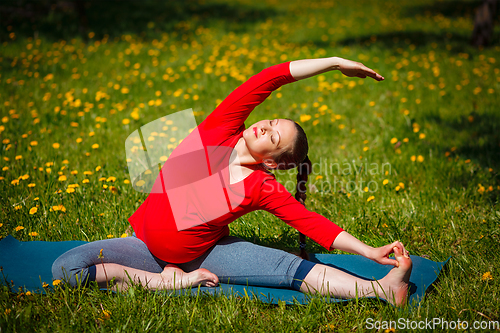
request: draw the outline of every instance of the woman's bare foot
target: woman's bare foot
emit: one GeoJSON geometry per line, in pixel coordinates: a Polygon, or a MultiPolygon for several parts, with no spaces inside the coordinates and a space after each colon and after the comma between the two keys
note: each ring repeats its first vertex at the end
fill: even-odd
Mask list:
{"type": "Polygon", "coordinates": [[[409,279],[412,268],[412,262],[409,256],[403,254],[399,248],[394,247],[394,251],[395,257],[398,262],[398,267],[393,268],[384,278],[378,281],[383,290],[383,293],[379,295],[395,306],[401,306],[407,303],[409,279]]]}
{"type": "Polygon", "coordinates": [[[214,287],[218,285],[218,277],[206,269],[202,268],[193,271],[188,273],[185,272],[177,266],[172,264],[168,264],[160,274],[164,282],[164,289],[180,289],[188,287],[194,287],[200,285],[210,287],[214,287]]]}

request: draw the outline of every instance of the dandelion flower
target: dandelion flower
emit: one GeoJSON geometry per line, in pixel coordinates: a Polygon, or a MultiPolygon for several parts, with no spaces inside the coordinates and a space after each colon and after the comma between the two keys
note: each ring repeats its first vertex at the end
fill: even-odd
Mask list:
{"type": "Polygon", "coordinates": [[[92,147],[92,149],[98,149],[99,148],[99,144],[95,143],[97,144],[93,144],[92,147]]]}
{"type": "Polygon", "coordinates": [[[31,183],[27,185],[29,186],[28,187],[32,188],[36,186],[36,184],[35,183],[31,183]]]}
{"type": "Polygon", "coordinates": [[[398,142],[398,139],[395,137],[391,139],[390,142],[392,144],[394,144],[398,142]]]}
{"type": "Polygon", "coordinates": [[[38,142],[36,141],[31,141],[30,144],[32,146],[37,146],[38,144],[38,142]]]}
{"type": "Polygon", "coordinates": [[[17,160],[18,160],[22,159],[22,155],[18,155],[14,158],[17,160]]]}
{"type": "Polygon", "coordinates": [[[116,177],[111,176],[107,178],[106,181],[109,182],[115,182],[116,181],[116,177]]]}
{"type": "Polygon", "coordinates": [[[45,282],[42,283],[43,288],[47,288],[49,285],[45,282]]]}
{"type": "Polygon", "coordinates": [[[416,156],[414,155],[411,156],[411,161],[414,162],[416,161],[416,156]]]}
{"type": "Polygon", "coordinates": [[[24,227],[22,226],[17,226],[15,229],[15,231],[19,231],[24,229],[24,227]]]}
{"type": "Polygon", "coordinates": [[[74,193],[75,191],[76,190],[72,187],[68,188],[66,190],[67,193],[74,193]]]}
{"type": "Polygon", "coordinates": [[[53,143],[52,147],[55,149],[59,149],[60,145],[59,143],[53,143]]]}
{"type": "Polygon", "coordinates": [[[58,286],[61,282],[61,280],[57,279],[52,282],[53,286],[58,286]]]}
{"type": "Polygon", "coordinates": [[[33,237],[35,237],[39,235],[37,232],[30,232],[29,235],[33,237]]]}
{"type": "Polygon", "coordinates": [[[107,237],[108,238],[112,238],[115,237],[111,234],[108,234],[107,237]]]}
{"type": "Polygon", "coordinates": [[[82,183],[84,183],[85,184],[90,182],[90,180],[88,179],[83,179],[82,183]]]}
{"type": "Polygon", "coordinates": [[[373,196],[369,196],[367,200],[367,202],[369,202],[375,199],[375,197],[373,196]]]}
{"type": "Polygon", "coordinates": [[[383,181],[383,185],[387,185],[389,181],[388,179],[384,179],[383,181]]]}
{"type": "Polygon", "coordinates": [[[31,215],[35,214],[38,210],[38,208],[36,207],[32,207],[29,212],[30,216],[31,215]]]}
{"type": "Polygon", "coordinates": [[[419,161],[420,163],[424,161],[424,157],[422,155],[418,155],[417,159],[418,163],[419,161]]]}
{"type": "Polygon", "coordinates": [[[15,185],[19,185],[19,179],[15,179],[11,181],[11,184],[15,186],[15,185]]]}
{"type": "Polygon", "coordinates": [[[306,114],[302,114],[304,115],[300,115],[300,122],[304,123],[305,122],[311,119],[311,116],[306,114]]]}
{"type": "Polygon", "coordinates": [[[67,177],[65,175],[61,175],[60,177],[59,175],[58,181],[62,182],[67,180],[67,177]]]}
{"type": "Polygon", "coordinates": [[[484,281],[486,281],[493,280],[493,276],[492,276],[491,272],[487,271],[489,272],[486,272],[483,274],[481,279],[484,281]]]}
{"type": "Polygon", "coordinates": [[[128,237],[128,234],[127,233],[123,233],[120,237],[120,238],[124,238],[128,237]]]}

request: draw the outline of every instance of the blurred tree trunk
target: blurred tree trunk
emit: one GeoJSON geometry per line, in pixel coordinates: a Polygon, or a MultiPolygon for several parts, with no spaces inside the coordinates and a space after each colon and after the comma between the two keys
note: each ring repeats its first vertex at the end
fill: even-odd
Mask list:
{"type": "Polygon", "coordinates": [[[497,0],[484,0],[482,4],[477,8],[475,15],[474,28],[471,41],[472,45],[480,47],[489,45],[492,41],[494,28],[494,21],[496,13],[497,5],[497,0]]]}

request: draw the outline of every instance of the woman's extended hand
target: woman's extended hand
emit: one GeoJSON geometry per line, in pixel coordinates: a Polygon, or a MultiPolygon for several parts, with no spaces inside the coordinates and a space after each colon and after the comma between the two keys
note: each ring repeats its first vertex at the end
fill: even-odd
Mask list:
{"type": "Polygon", "coordinates": [[[402,243],[398,241],[392,243],[378,248],[374,248],[369,254],[368,258],[380,264],[398,266],[398,261],[391,259],[389,259],[389,255],[394,252],[394,247],[398,247],[405,256],[405,257],[409,257],[409,253],[405,249],[402,243]]]}
{"type": "Polygon", "coordinates": [[[378,81],[384,80],[384,77],[377,73],[373,70],[367,67],[361,63],[341,58],[337,58],[338,64],[338,69],[345,75],[349,77],[354,77],[365,78],[368,76],[378,81]]]}

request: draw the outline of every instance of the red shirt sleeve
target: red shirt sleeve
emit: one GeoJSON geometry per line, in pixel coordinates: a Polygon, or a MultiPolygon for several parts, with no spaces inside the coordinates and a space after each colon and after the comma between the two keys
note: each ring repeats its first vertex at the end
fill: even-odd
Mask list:
{"type": "Polygon", "coordinates": [[[200,126],[204,126],[204,130],[209,130],[215,128],[219,131],[224,131],[226,135],[230,135],[237,131],[241,131],[244,126],[244,122],[257,105],[261,104],[272,92],[285,84],[296,81],[290,73],[289,62],[266,68],[259,73],[253,76],[227,96],[224,100],[203,122],[200,126]]]}
{"type": "Polygon", "coordinates": [[[323,216],[314,212],[309,211],[290,194],[283,185],[274,179],[263,182],[259,203],[261,208],[273,214],[291,226],[307,236],[326,249],[331,250],[331,246],[336,237],[344,230],[323,216]]]}

